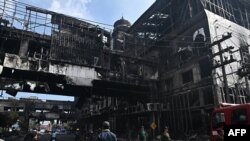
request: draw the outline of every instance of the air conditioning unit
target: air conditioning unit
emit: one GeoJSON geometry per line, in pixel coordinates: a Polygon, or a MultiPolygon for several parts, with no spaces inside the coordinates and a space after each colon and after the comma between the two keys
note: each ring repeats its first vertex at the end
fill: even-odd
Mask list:
{"type": "Polygon", "coordinates": [[[159,103],[148,103],[147,105],[147,109],[145,110],[150,111],[155,111],[160,110],[161,106],[159,103]]]}

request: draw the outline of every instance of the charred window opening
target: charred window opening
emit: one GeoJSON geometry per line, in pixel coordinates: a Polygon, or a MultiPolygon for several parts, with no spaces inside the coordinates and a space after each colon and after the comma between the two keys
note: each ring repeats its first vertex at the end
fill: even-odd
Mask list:
{"type": "Polygon", "coordinates": [[[183,73],[182,74],[182,78],[183,84],[190,83],[188,82],[193,82],[193,72],[194,71],[190,70],[188,71],[187,71],[183,73]]]}
{"type": "Polygon", "coordinates": [[[19,40],[7,39],[2,38],[0,39],[1,51],[4,51],[4,53],[18,54],[20,46],[20,42],[19,40]]]}
{"type": "Polygon", "coordinates": [[[198,34],[195,39],[194,42],[195,42],[194,47],[195,45],[194,52],[193,50],[194,55],[199,56],[204,54],[208,52],[206,52],[205,43],[205,39],[204,35],[200,34],[198,34]]]}
{"type": "Polygon", "coordinates": [[[210,76],[212,72],[211,64],[210,63],[209,58],[206,58],[199,61],[200,72],[201,78],[205,78],[210,76]]]}
{"type": "Polygon", "coordinates": [[[181,62],[187,62],[187,60],[189,60],[192,56],[193,55],[192,51],[190,47],[187,47],[183,48],[179,48],[178,52],[180,57],[181,62]]]}
{"type": "Polygon", "coordinates": [[[47,60],[49,56],[48,56],[49,54],[48,49],[44,46],[42,44],[38,44],[38,43],[34,41],[30,41],[29,44],[28,53],[28,57],[39,59],[43,60],[47,60]]]}

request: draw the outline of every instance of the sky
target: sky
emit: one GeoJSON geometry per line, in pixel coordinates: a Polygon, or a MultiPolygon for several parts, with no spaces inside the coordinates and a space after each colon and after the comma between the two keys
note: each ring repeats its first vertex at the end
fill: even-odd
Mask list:
{"type": "Polygon", "coordinates": [[[95,21],[106,24],[113,25],[115,21],[119,19],[123,16],[126,19],[133,23],[156,1],[154,0],[18,0],[20,1],[32,5],[53,11],[80,18],[95,21]]]}
{"type": "MultiPolygon", "coordinates": [[[[21,2],[25,3],[52,11],[61,13],[75,17],[89,20],[107,24],[109,25],[113,25],[115,21],[119,20],[123,16],[125,20],[129,20],[133,24],[156,0],[18,0],[21,2]]],[[[16,97],[18,98],[23,97],[27,97],[34,96],[44,100],[48,99],[53,100],[62,100],[73,101],[74,99],[73,97],[57,96],[53,95],[24,93],[19,92],[16,97]]],[[[3,93],[3,97],[10,97],[4,91],[3,93]]],[[[113,27],[108,27],[111,28],[113,27]]],[[[1,97],[1,92],[0,95],[1,97]]]]}

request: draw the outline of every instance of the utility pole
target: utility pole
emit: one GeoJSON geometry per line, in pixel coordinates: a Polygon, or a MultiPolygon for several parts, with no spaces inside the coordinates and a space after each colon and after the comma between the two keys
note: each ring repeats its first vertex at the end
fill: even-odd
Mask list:
{"type": "Polygon", "coordinates": [[[211,44],[211,47],[217,45],[218,45],[218,50],[220,51],[216,53],[211,56],[214,57],[218,55],[219,55],[220,59],[220,64],[217,64],[213,66],[213,69],[215,69],[219,67],[223,68],[222,69],[223,81],[225,89],[226,101],[229,102],[230,102],[229,91],[228,85],[227,76],[225,68],[225,65],[229,64],[236,61],[237,60],[233,59],[232,55],[231,55],[229,60],[224,60],[223,57],[223,53],[226,52],[227,52],[234,48],[234,47],[231,46],[226,48],[227,49],[222,49],[221,42],[222,42],[232,37],[232,34],[230,33],[226,34],[228,35],[223,35],[222,38],[216,41],[211,44]]]}

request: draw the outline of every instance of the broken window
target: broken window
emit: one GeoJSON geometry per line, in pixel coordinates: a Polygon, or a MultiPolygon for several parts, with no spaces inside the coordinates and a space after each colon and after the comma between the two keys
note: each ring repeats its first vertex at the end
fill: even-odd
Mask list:
{"type": "Polygon", "coordinates": [[[200,33],[198,33],[198,34],[195,38],[194,42],[194,46],[195,48],[193,50],[193,54],[196,56],[200,56],[207,53],[206,49],[207,51],[207,48],[205,46],[205,40],[206,40],[204,35],[200,33]]]}
{"type": "Polygon", "coordinates": [[[192,69],[190,70],[183,73],[182,72],[182,76],[183,84],[191,82],[193,82],[193,73],[192,69]]]}
{"type": "Polygon", "coordinates": [[[206,58],[199,61],[200,72],[201,78],[205,78],[211,75],[212,71],[209,59],[210,58],[206,58]]]}
{"type": "Polygon", "coordinates": [[[187,62],[187,60],[191,58],[193,54],[192,51],[192,50],[189,46],[187,47],[180,47],[178,51],[179,57],[180,55],[180,60],[183,62],[187,62]]]}

